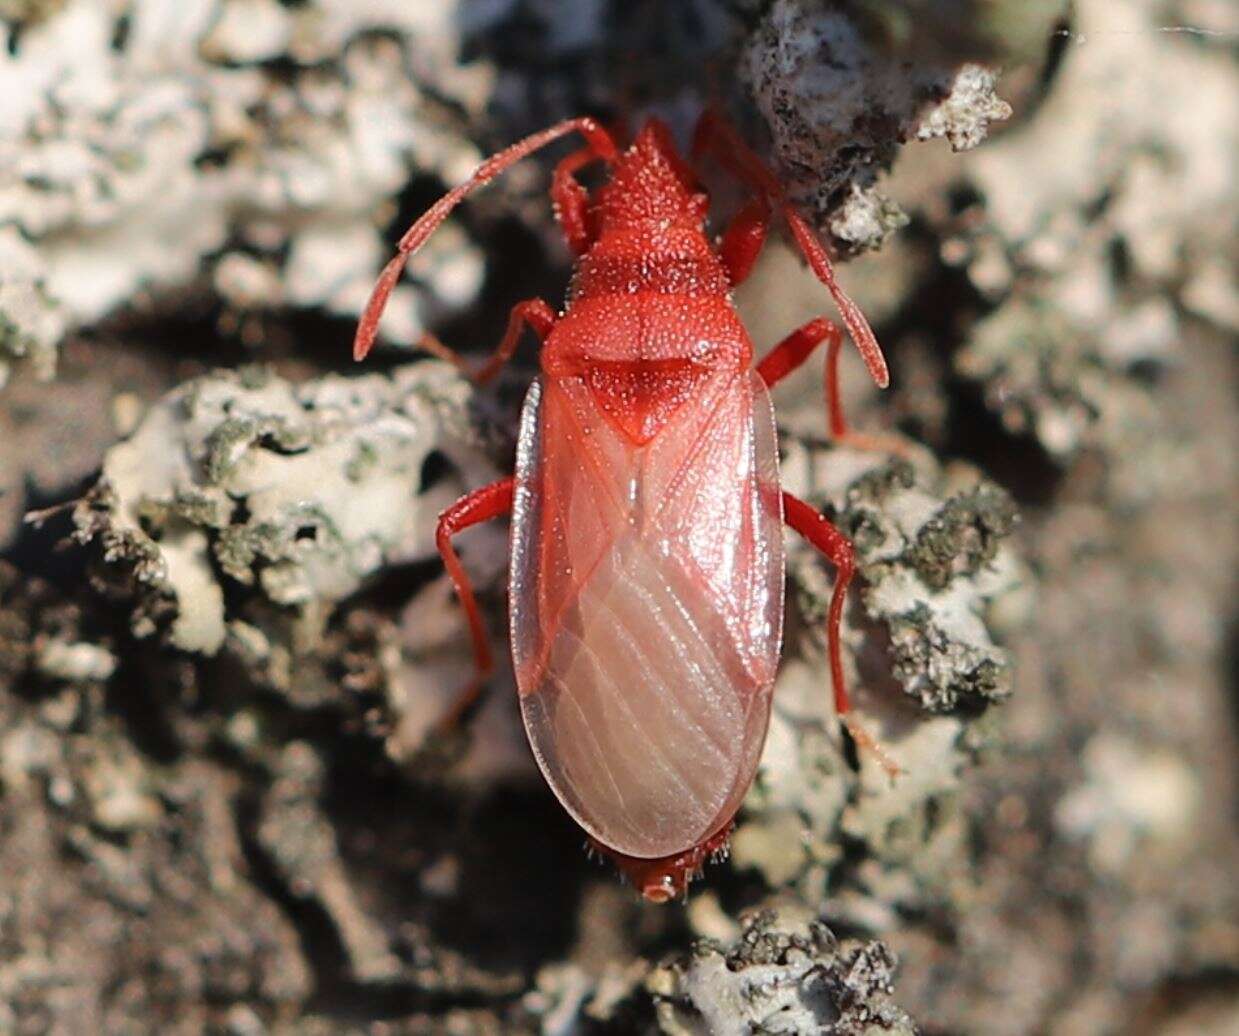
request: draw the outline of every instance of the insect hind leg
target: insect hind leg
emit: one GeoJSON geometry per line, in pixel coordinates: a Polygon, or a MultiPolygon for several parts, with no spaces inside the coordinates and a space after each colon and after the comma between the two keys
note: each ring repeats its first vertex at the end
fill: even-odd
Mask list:
{"type": "Polygon", "coordinates": [[[471,636],[475,662],[475,673],[473,678],[462,690],[435,726],[441,731],[453,729],[465,713],[477,700],[494,664],[488,638],[471,582],[451,542],[454,535],[473,526],[509,513],[513,505],[514,478],[508,477],[474,491],[459,500],[440,515],[436,529],[436,545],[465,612],[471,636]]]}
{"type": "Polygon", "coordinates": [[[829,606],[826,626],[828,654],[836,711],[858,748],[872,754],[891,777],[897,776],[902,770],[887,754],[876,739],[850,714],[851,705],[843,672],[840,633],[842,614],[848,588],[855,574],[855,561],[852,543],[837,527],[811,506],[793,495],[783,492],[784,515],[786,523],[826,557],[836,567],[836,578],[829,606]]]}

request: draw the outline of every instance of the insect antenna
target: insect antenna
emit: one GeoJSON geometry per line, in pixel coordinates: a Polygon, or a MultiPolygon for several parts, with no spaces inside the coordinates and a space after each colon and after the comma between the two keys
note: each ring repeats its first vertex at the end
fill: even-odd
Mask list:
{"type": "Polygon", "coordinates": [[[804,220],[787,201],[783,201],[780,206],[785,220],[796,242],[817,278],[826,286],[875,383],[881,388],[889,386],[889,371],[881,348],[867,319],[856,304],[837,282],[832,264],[825,249],[804,220]]]}
{"type": "Polygon", "coordinates": [[[715,109],[707,108],[702,114],[695,131],[691,149],[692,157],[697,158],[710,153],[726,171],[753,190],[769,212],[776,211],[783,216],[796,244],[815,275],[828,290],[875,383],[883,389],[889,385],[889,371],[880,346],[865,316],[837,282],[829,254],[805,221],[788,201],[781,182],[724,118],[715,109]]]}
{"type": "Polygon", "coordinates": [[[475,190],[483,186],[524,157],[573,132],[580,132],[597,157],[609,163],[617,158],[617,149],[610,135],[592,118],[583,117],[566,120],[525,138],[485,160],[466,181],[444,195],[410,226],[399,242],[397,254],[386,264],[377,281],[358,325],[352,352],[355,360],[362,360],[372,348],[384,308],[409,259],[416,253],[456,206],[475,190]]]}

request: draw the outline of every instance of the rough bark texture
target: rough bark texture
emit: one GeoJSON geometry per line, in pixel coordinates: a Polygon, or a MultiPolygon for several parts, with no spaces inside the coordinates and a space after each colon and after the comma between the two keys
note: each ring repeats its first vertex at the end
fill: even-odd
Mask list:
{"type": "MultiPolygon", "coordinates": [[[[1235,686],[1236,331],[1234,205],[1239,99],[1232,6],[1205,0],[947,3],[802,0],[408,2],[404,0],[0,0],[0,695],[0,1033],[702,1033],[1227,1034],[1239,1027],[1239,860],[1235,686]],[[895,375],[880,399],[849,355],[843,373],[852,424],[886,439],[865,450],[827,440],[819,376],[807,371],[776,391],[786,487],[826,509],[856,542],[860,579],[843,630],[859,719],[905,771],[895,782],[833,722],[821,631],[831,574],[797,543],[789,556],[791,612],[767,750],[725,862],[709,866],[685,905],[646,906],[580,850],[580,834],[536,776],[506,670],[456,737],[427,735],[471,667],[465,625],[432,551],[433,515],[455,495],[510,469],[516,409],[534,366],[532,349],[493,387],[476,392],[449,366],[398,351],[426,326],[473,356],[492,346],[513,301],[561,293],[567,269],[545,194],[547,161],[522,164],[443,227],[402,284],[371,368],[346,363],[353,319],[398,231],[488,150],[566,114],[663,115],[681,135],[707,101],[725,107],[841,257],[841,278],[874,321],[895,375]]],[[[828,307],[823,289],[777,241],[736,298],[759,350],[828,307]]],[[[505,537],[498,527],[461,539],[503,658],[505,537]]],[[[721,216],[738,196],[710,173],[721,216]]]]}

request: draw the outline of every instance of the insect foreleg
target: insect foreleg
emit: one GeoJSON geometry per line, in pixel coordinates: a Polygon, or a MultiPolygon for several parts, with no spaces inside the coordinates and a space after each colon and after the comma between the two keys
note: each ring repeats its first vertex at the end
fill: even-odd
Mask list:
{"type": "Polygon", "coordinates": [[[825,317],[818,317],[801,326],[780,341],[756,366],[756,371],[768,387],[775,385],[800,367],[823,340],[827,345],[824,379],[824,389],[829,419],[830,436],[836,443],[861,450],[888,453],[906,457],[911,453],[910,444],[895,434],[858,432],[851,430],[844,416],[839,386],[839,362],[843,337],[839,327],[825,317]]]}
{"type": "Polygon", "coordinates": [[[528,324],[544,343],[556,321],[556,314],[543,299],[535,298],[517,304],[511,311],[505,332],[493,355],[473,376],[477,383],[484,384],[490,381],[511,358],[515,351],[522,330],[528,324]]]}
{"type": "Polygon", "coordinates": [[[695,161],[708,152],[735,178],[771,203],[782,198],[782,187],[776,176],[743,140],[735,129],[713,107],[703,110],[694,131],[690,153],[695,161]]]}
{"type": "Polygon", "coordinates": [[[457,533],[478,524],[510,513],[513,504],[514,478],[508,477],[471,492],[447,509],[439,516],[436,532],[436,545],[465,612],[470,630],[475,658],[475,677],[460,693],[440,722],[441,727],[451,728],[479,696],[485,680],[493,668],[493,659],[484,625],[471,583],[451,542],[452,537],[457,533]]]}
{"type": "Polygon", "coordinates": [[[784,491],[783,496],[785,522],[826,557],[836,567],[836,578],[829,607],[826,627],[829,664],[837,714],[860,749],[870,751],[892,777],[901,772],[873,737],[849,715],[850,707],[843,671],[840,638],[842,612],[848,587],[855,573],[855,563],[852,543],[839,529],[810,505],[784,491]]]}
{"type": "Polygon", "coordinates": [[[556,321],[555,313],[545,301],[535,298],[518,304],[510,311],[508,324],[500,341],[491,357],[476,370],[472,369],[460,354],[428,332],[418,341],[418,347],[434,356],[451,363],[477,384],[482,385],[493,379],[514,354],[521,333],[526,325],[533,329],[541,341],[545,341],[556,321]]]}

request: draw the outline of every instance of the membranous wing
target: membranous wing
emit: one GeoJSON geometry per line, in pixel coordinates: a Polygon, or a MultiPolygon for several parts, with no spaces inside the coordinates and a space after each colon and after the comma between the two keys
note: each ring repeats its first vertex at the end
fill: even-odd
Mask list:
{"type": "Polygon", "coordinates": [[[712,834],[731,818],[752,778],[764,738],[781,637],[783,606],[782,520],[773,411],[763,383],[748,371],[710,373],[653,439],[640,446],[606,415],[583,380],[543,379],[531,388],[522,418],[516,473],[511,582],[511,634],[523,717],[536,758],[552,788],[575,819],[600,842],[625,855],[654,859],[680,852],[712,834]]]}

